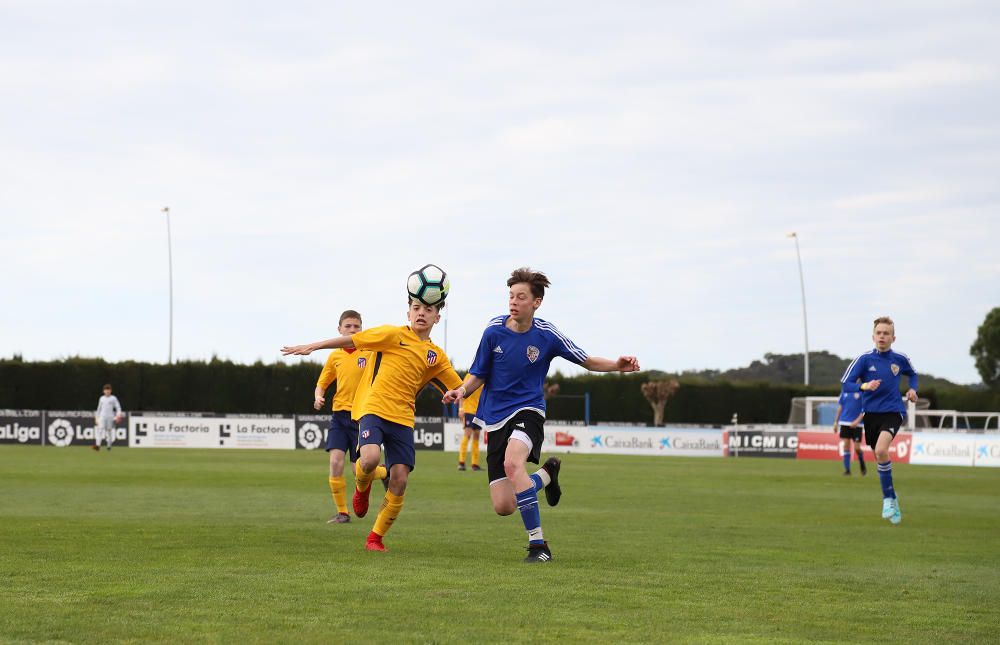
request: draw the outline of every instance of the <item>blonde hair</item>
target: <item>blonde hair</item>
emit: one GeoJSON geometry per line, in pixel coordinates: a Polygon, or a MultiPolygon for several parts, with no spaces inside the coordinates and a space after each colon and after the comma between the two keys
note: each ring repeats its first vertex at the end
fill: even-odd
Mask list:
{"type": "Polygon", "coordinates": [[[880,324],[886,324],[890,325],[894,327],[894,322],[890,317],[886,316],[880,316],[874,320],[873,327],[873,331],[880,324]]]}

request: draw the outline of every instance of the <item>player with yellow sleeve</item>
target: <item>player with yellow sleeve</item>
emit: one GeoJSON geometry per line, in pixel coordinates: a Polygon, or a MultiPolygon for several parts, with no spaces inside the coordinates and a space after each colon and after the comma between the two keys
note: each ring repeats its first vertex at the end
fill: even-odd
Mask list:
{"type": "MultiPolygon", "coordinates": [[[[346,499],[346,483],[343,476],[345,456],[349,455],[351,464],[358,459],[358,425],[352,418],[352,407],[357,390],[370,357],[369,353],[351,349],[335,349],[328,357],[318,378],[314,392],[314,408],[319,411],[325,404],[326,390],[336,381],[336,392],[333,399],[330,427],[327,435],[325,448],[329,455],[329,486],[337,512],[328,522],[332,524],[349,523],[350,519],[346,499]]],[[[346,310],[340,316],[338,330],[342,336],[350,336],[362,330],[361,314],[353,310],[346,310]]],[[[375,478],[385,481],[387,470],[381,466],[376,469],[375,478]]]]}
{"type": "Polygon", "coordinates": [[[380,460],[381,444],[385,446],[386,463],[390,473],[389,486],[372,530],[366,539],[366,550],[386,551],[382,540],[401,511],[409,474],[415,466],[415,452],[413,432],[416,397],[425,385],[432,384],[443,393],[457,388],[463,383],[442,349],[430,340],[431,329],[440,319],[440,309],[445,305],[443,300],[434,305],[427,305],[411,298],[407,315],[409,326],[383,326],[311,344],[282,347],[283,355],[307,355],[318,349],[352,347],[372,353],[372,359],[364,377],[369,380],[363,386],[354,403],[352,416],[359,421],[360,457],[356,464],[353,506],[357,517],[365,516],[369,507],[370,484],[380,460]]]}
{"type": "Polygon", "coordinates": [[[458,471],[466,471],[465,461],[466,451],[471,447],[471,470],[480,472],[479,459],[479,441],[481,427],[474,422],[482,389],[481,387],[468,396],[462,399],[459,415],[464,424],[463,437],[460,444],[458,471]]]}

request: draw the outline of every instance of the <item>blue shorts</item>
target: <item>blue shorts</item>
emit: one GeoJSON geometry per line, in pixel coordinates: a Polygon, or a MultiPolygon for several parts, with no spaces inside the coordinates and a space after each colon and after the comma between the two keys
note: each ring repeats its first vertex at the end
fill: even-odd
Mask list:
{"type": "Polygon", "coordinates": [[[325,451],[329,452],[334,449],[339,449],[348,454],[351,462],[355,462],[358,457],[358,424],[351,420],[351,411],[336,411],[332,413],[330,427],[326,439],[325,451]]]}
{"type": "Polygon", "coordinates": [[[481,430],[481,425],[474,423],[475,414],[466,413],[464,416],[464,428],[471,428],[474,430],[481,430]]]}
{"type": "Polygon", "coordinates": [[[363,415],[359,422],[359,446],[372,444],[377,445],[382,444],[385,451],[385,465],[390,468],[397,464],[404,464],[412,471],[415,465],[415,453],[413,428],[388,421],[374,414],[363,415]]]}

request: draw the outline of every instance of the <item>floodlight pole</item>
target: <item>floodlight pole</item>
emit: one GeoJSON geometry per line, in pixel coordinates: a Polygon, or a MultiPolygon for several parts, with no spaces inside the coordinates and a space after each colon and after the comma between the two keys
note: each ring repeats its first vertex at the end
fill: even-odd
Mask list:
{"type": "Polygon", "coordinates": [[[804,383],[807,387],[810,383],[809,372],[809,353],[808,332],[806,300],[803,271],[798,237],[796,232],[792,232],[787,235],[794,239],[796,248],[800,281],[803,315],[805,345],[804,366],[804,383]]]}
{"type": "Polygon", "coordinates": [[[172,277],[172,253],[171,240],[170,211],[170,207],[164,207],[160,210],[166,214],[168,249],[168,274],[169,296],[169,324],[168,347],[168,364],[172,364],[172,346],[173,324],[173,300],[172,277]]]}

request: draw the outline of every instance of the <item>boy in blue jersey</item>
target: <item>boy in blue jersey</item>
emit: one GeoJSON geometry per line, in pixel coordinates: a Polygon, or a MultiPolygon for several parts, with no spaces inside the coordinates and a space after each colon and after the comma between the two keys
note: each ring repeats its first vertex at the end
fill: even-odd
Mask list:
{"type": "Polygon", "coordinates": [[[835,433],[839,430],[840,444],[844,468],[844,476],[851,476],[851,466],[852,452],[856,452],[862,476],[868,474],[863,454],[862,433],[861,421],[865,415],[862,409],[862,396],[860,392],[850,392],[842,391],[839,399],[839,403],[833,429],[835,433]]]}
{"type": "Polygon", "coordinates": [[[904,396],[907,401],[917,401],[918,377],[907,355],[892,350],[891,345],[895,341],[894,324],[890,317],[879,317],[874,322],[873,339],[876,348],[854,359],[842,378],[843,392],[863,392],[864,427],[866,441],[875,453],[883,497],[882,517],[895,525],[901,522],[901,512],[893,482],[889,448],[903,422],[906,411],[899,389],[902,374],[907,375],[909,388],[904,396]]]}
{"type": "Polygon", "coordinates": [[[555,458],[548,459],[540,470],[529,476],[526,471],[526,461],[538,464],[544,435],[545,405],[543,387],[551,360],[560,357],[596,372],[633,372],[640,368],[635,356],[623,356],[615,360],[589,356],[551,324],[534,316],[550,283],[545,274],[521,267],[512,273],[506,284],[510,288],[508,306],[510,315],[493,318],[484,332],[472,366],[462,385],[445,393],[443,403],[450,403],[467,396],[482,385],[483,389],[476,416],[488,434],[487,462],[491,499],[497,515],[509,515],[519,509],[529,540],[528,553],[524,562],[548,562],[552,556],[542,532],[537,497],[538,490],[544,489],[548,504],[555,507],[561,496],[558,478],[561,461],[555,458]]]}

